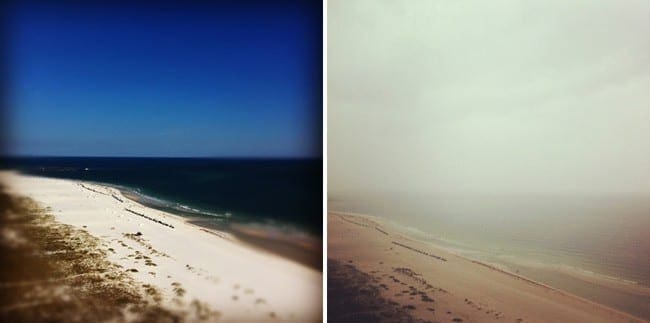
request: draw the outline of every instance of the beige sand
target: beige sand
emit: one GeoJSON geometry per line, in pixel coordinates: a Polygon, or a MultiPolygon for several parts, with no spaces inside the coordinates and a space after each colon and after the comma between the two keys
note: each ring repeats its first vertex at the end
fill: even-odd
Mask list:
{"type": "Polygon", "coordinates": [[[10,193],[26,196],[49,208],[57,221],[85,229],[94,236],[100,238],[105,249],[109,251],[109,259],[127,270],[137,281],[157,287],[163,294],[162,304],[171,308],[181,308],[198,301],[221,313],[221,321],[246,320],[319,321],[322,316],[322,273],[286,259],[243,245],[226,233],[206,230],[185,222],[179,217],[143,206],[127,199],[116,189],[99,185],[69,180],[54,179],[20,175],[13,172],[1,172],[0,178],[8,187],[10,193]]]}
{"type": "MultiPolygon", "coordinates": [[[[370,274],[379,286],[381,297],[398,303],[398,307],[404,309],[415,318],[432,321],[507,322],[642,322],[643,320],[549,287],[497,268],[455,255],[432,245],[411,239],[386,222],[374,217],[346,214],[328,213],[328,258],[353,266],[358,270],[370,274]],[[412,304],[414,309],[404,307],[412,304]]],[[[328,298],[336,296],[328,294],[328,298]]]]}

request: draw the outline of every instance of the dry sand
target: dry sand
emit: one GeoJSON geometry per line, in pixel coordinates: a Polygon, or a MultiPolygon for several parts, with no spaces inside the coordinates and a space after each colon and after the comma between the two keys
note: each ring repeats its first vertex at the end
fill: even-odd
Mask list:
{"type": "Polygon", "coordinates": [[[343,321],[368,320],[391,322],[411,321],[500,322],[643,322],[643,320],[491,266],[453,254],[435,246],[412,239],[382,220],[374,217],[346,214],[328,213],[328,318],[343,321]],[[365,280],[364,284],[353,284],[365,280]]]}
{"type": "Polygon", "coordinates": [[[162,295],[161,305],[173,309],[182,309],[197,301],[220,313],[220,321],[244,320],[249,321],[317,321],[322,319],[322,272],[269,253],[248,247],[228,233],[205,229],[186,222],[182,218],[160,211],[145,207],[122,196],[118,190],[105,186],[77,181],[46,178],[22,175],[12,172],[1,172],[0,178],[7,186],[10,193],[31,198],[43,207],[48,208],[57,221],[79,228],[100,239],[100,247],[107,251],[108,259],[123,268],[136,281],[156,287],[162,295]]]}

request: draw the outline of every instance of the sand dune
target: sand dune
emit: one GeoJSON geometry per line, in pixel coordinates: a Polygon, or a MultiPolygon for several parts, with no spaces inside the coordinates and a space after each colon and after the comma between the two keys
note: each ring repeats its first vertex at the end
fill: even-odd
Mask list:
{"type": "Polygon", "coordinates": [[[218,312],[220,321],[249,320],[319,321],[322,314],[322,273],[316,270],[281,257],[248,247],[227,233],[210,231],[185,222],[182,218],[143,206],[124,197],[118,190],[100,185],[75,181],[27,176],[11,172],[2,172],[1,179],[8,187],[10,193],[28,197],[48,208],[57,221],[77,227],[100,239],[102,249],[107,251],[108,259],[121,267],[138,282],[157,288],[161,296],[160,305],[173,309],[181,309],[198,303],[218,312]]]}
{"type": "Polygon", "coordinates": [[[465,258],[408,237],[377,218],[350,214],[328,213],[328,263],[329,273],[328,298],[329,302],[338,297],[346,298],[351,310],[328,308],[328,316],[342,321],[352,321],[359,319],[390,322],[404,321],[505,322],[643,322],[643,320],[613,309],[592,302],[487,264],[465,258]],[[355,288],[341,288],[341,284],[352,276],[359,277],[366,275],[366,285],[355,288]]]}

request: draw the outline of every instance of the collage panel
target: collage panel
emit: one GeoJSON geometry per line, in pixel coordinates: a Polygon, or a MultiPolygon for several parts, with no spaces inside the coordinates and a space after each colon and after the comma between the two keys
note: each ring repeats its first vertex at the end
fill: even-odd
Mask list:
{"type": "Polygon", "coordinates": [[[650,183],[648,143],[650,112],[648,91],[650,87],[647,32],[650,7],[647,2],[483,1],[355,1],[329,0],[327,10],[327,208],[327,319],[332,322],[646,322],[650,317],[650,183]]]}

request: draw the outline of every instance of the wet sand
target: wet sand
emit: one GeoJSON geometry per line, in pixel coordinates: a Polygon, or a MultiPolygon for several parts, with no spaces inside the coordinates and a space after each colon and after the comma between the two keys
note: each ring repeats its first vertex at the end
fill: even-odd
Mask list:
{"type": "Polygon", "coordinates": [[[173,214],[177,214],[188,223],[201,227],[201,230],[215,234],[227,233],[235,238],[240,242],[254,248],[280,256],[310,267],[321,272],[323,267],[322,256],[322,239],[314,235],[269,225],[262,225],[254,223],[233,223],[223,224],[208,218],[203,217],[199,217],[195,214],[157,207],[139,196],[128,191],[122,190],[119,192],[125,197],[139,204],[173,214]]]}
{"type": "MultiPolygon", "coordinates": [[[[494,266],[465,258],[411,238],[375,217],[333,213],[328,213],[328,257],[333,264],[349,273],[358,272],[369,276],[367,285],[379,292],[374,295],[366,293],[338,295],[354,301],[371,298],[379,298],[404,310],[408,315],[373,312],[375,319],[386,322],[434,321],[471,322],[644,322],[641,319],[556,289],[519,275],[498,268],[494,266]],[[348,265],[347,269],[339,264],[348,265]]],[[[328,284],[328,301],[338,298],[329,288],[340,283],[331,280],[342,275],[330,277],[328,284]]],[[[330,307],[327,315],[346,315],[346,313],[333,313],[330,307]]],[[[355,316],[352,309],[348,314],[355,316]]]]}
{"type": "Polygon", "coordinates": [[[302,239],[298,239],[278,230],[269,235],[269,229],[243,225],[229,225],[227,229],[223,230],[204,220],[188,219],[188,222],[204,228],[208,232],[226,231],[240,242],[246,244],[251,247],[283,257],[322,272],[323,262],[323,252],[322,243],[317,241],[312,237],[302,239]]]}

